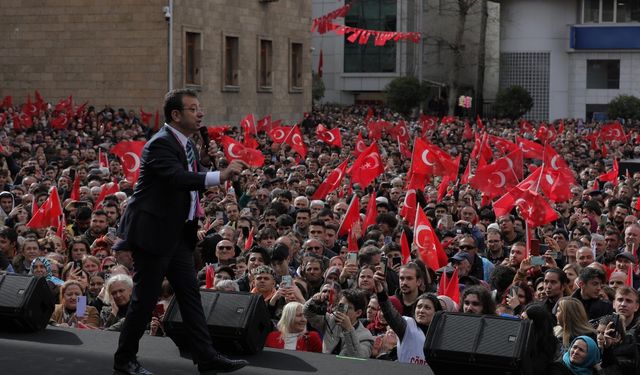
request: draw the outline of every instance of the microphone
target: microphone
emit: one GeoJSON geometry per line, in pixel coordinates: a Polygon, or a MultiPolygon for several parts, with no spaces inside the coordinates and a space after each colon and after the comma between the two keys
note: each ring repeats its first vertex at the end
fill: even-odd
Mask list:
{"type": "Polygon", "coordinates": [[[207,152],[207,154],[209,150],[209,146],[210,140],[206,125],[201,127],[199,128],[198,129],[198,130],[203,141],[205,152],[207,152]]]}

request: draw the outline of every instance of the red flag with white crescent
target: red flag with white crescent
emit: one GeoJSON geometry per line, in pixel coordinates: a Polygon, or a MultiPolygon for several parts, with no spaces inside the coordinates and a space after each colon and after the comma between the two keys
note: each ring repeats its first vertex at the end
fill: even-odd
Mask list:
{"type": "Polygon", "coordinates": [[[323,199],[331,192],[336,190],[340,185],[345,175],[348,163],[348,159],[343,161],[339,166],[329,173],[313,194],[312,199],[323,199]]]}
{"type": "Polygon", "coordinates": [[[261,151],[246,147],[232,138],[227,136],[222,136],[220,143],[221,143],[224,152],[227,159],[232,160],[236,159],[245,161],[248,164],[253,167],[259,167],[264,166],[265,158],[261,151]]]}
{"type": "Polygon", "coordinates": [[[122,141],[111,148],[110,152],[120,158],[122,164],[125,177],[132,185],[136,183],[139,177],[141,162],[141,156],[143,148],[147,141],[122,141]]]}
{"type": "Polygon", "coordinates": [[[417,246],[420,257],[425,264],[434,271],[445,266],[448,262],[448,258],[441,245],[430,222],[421,207],[419,205],[416,209],[416,217],[414,227],[414,244],[417,246]]]}

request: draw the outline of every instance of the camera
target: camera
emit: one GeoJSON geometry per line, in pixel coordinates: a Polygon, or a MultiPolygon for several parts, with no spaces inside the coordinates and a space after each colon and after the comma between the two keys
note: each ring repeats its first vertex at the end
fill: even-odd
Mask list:
{"type": "Polygon", "coordinates": [[[172,15],[171,16],[171,11],[169,6],[164,6],[166,7],[163,7],[164,16],[167,21],[169,21],[170,20],[172,15]]]}
{"type": "Polygon", "coordinates": [[[347,313],[349,306],[345,304],[341,303],[339,303],[335,310],[335,311],[343,313],[347,313]]]}

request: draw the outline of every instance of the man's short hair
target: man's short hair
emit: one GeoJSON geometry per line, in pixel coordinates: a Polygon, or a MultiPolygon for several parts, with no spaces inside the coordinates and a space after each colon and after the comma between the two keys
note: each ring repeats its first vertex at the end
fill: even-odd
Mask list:
{"type": "Polygon", "coordinates": [[[348,301],[354,306],[354,310],[361,310],[364,315],[367,304],[366,296],[362,290],[356,289],[346,289],[341,292],[341,296],[345,298],[348,301]]]}
{"type": "Polygon", "coordinates": [[[183,110],[183,97],[186,96],[190,97],[197,98],[197,92],[193,90],[189,89],[176,89],[170,91],[165,95],[164,102],[163,110],[166,123],[171,123],[172,120],[171,113],[174,110],[183,110]]]}
{"type": "Polygon", "coordinates": [[[553,267],[555,268],[550,268],[545,271],[544,274],[545,275],[548,273],[553,273],[557,275],[562,285],[567,285],[570,281],[567,276],[565,272],[562,269],[553,267]]]}
{"type": "Polygon", "coordinates": [[[11,243],[16,244],[18,237],[16,230],[12,228],[7,227],[0,230],[0,237],[5,238],[11,243]]]}
{"type": "Polygon", "coordinates": [[[604,272],[596,268],[590,267],[585,267],[580,271],[579,280],[585,283],[597,278],[598,280],[599,278],[602,283],[606,283],[606,277],[604,272]]]}
{"type": "Polygon", "coordinates": [[[617,288],[615,294],[618,295],[624,296],[629,295],[633,295],[636,301],[636,303],[640,302],[640,296],[638,295],[638,291],[633,288],[626,285],[617,288]]]}

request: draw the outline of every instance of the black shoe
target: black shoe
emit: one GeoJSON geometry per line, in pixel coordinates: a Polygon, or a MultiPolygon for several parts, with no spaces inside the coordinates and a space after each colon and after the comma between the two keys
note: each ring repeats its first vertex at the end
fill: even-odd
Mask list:
{"type": "Polygon", "coordinates": [[[133,360],[125,364],[114,364],[113,371],[114,369],[113,375],[153,375],[153,373],[141,366],[137,360],[133,360]]]}
{"type": "Polygon", "coordinates": [[[245,360],[232,360],[219,354],[213,358],[209,361],[202,363],[198,364],[198,369],[201,375],[212,375],[218,373],[223,373],[235,371],[244,367],[250,363],[245,360]]]}

